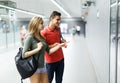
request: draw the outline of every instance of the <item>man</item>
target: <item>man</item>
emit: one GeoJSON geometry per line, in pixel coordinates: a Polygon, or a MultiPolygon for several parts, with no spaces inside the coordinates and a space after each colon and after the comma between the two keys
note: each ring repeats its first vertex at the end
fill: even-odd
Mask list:
{"type": "Polygon", "coordinates": [[[76,26],[76,31],[79,36],[80,34],[81,27],[77,25],[76,26]]]}
{"type": "MultiPolygon", "coordinates": [[[[49,83],[52,83],[52,81],[54,77],[54,73],[55,73],[55,77],[56,83],[62,83],[62,79],[64,70],[64,57],[63,52],[61,47],[60,49],[59,49],[55,52],[54,53],[49,55],[46,53],[45,54],[46,67],[48,72],[49,83]]],[[[50,16],[50,22],[46,28],[42,31],[42,35],[45,37],[47,44],[48,42],[49,47],[53,47],[57,44],[54,44],[55,43],[65,42],[65,45],[66,43],[66,41],[64,40],[62,40],[59,26],[61,18],[61,13],[57,12],[58,11],[53,11],[51,15],[50,16]],[[54,45],[52,45],[53,43],[54,45]]],[[[64,46],[66,47],[68,45],[64,46]]]]}

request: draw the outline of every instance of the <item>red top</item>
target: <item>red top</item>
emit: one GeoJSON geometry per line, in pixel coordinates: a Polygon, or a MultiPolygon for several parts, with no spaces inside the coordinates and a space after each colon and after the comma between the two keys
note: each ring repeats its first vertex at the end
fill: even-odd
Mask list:
{"type": "MultiPolygon", "coordinates": [[[[59,44],[61,40],[60,35],[60,31],[59,33],[58,29],[51,30],[48,26],[40,33],[45,37],[45,38],[48,45],[51,45],[58,42],[59,44]]],[[[48,53],[45,53],[45,60],[47,63],[51,63],[59,61],[63,59],[64,57],[63,53],[62,48],[59,48],[58,50],[53,53],[49,55],[48,53]]]]}

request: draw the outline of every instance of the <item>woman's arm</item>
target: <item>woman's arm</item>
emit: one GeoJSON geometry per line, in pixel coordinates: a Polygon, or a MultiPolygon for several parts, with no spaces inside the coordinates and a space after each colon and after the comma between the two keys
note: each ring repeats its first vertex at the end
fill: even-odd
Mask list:
{"type": "Polygon", "coordinates": [[[51,45],[48,46],[51,48],[52,48],[59,44],[60,43],[55,43],[51,45]]]}
{"type": "Polygon", "coordinates": [[[34,49],[26,52],[24,54],[25,57],[23,58],[29,57],[37,53],[38,51],[39,53],[39,51],[42,47],[42,46],[41,42],[37,44],[37,48],[34,49]]]}
{"type": "Polygon", "coordinates": [[[55,53],[54,52],[56,51],[60,48],[65,46],[65,43],[57,43],[57,45],[51,48],[50,47],[49,54],[55,53]]]}
{"type": "Polygon", "coordinates": [[[23,50],[23,58],[26,58],[35,54],[39,51],[42,47],[43,46],[41,42],[37,43],[37,48],[34,49],[29,51],[30,48],[32,44],[33,39],[31,38],[33,37],[29,37],[25,39],[25,42],[23,50]]]}

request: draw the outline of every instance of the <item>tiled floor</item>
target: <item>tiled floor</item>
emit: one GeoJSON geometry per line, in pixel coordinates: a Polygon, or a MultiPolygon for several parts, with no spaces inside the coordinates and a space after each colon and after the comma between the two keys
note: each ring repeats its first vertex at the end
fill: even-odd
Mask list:
{"type": "MultiPolygon", "coordinates": [[[[65,57],[65,68],[63,80],[63,83],[97,83],[96,75],[95,74],[94,69],[90,60],[88,50],[87,52],[86,42],[84,38],[82,37],[77,36],[73,37],[69,35],[67,36],[63,36],[69,41],[71,42],[67,44],[69,45],[68,46],[67,48],[63,48],[64,53],[65,57]]],[[[16,69],[14,61],[14,56],[16,55],[18,48],[10,48],[10,49],[5,51],[1,53],[0,54],[0,58],[1,56],[0,61],[1,66],[0,69],[0,83],[20,83],[20,77],[16,69]]],[[[25,82],[23,83],[29,83],[29,80],[27,79],[23,81],[25,82]]],[[[55,83],[55,80],[52,82],[55,83]]]]}

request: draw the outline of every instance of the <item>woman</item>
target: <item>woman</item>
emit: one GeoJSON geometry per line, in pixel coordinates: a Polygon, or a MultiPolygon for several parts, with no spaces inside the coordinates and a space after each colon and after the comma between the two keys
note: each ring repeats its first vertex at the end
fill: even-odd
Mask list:
{"type": "Polygon", "coordinates": [[[30,22],[29,25],[28,29],[28,33],[25,38],[25,41],[23,51],[23,58],[29,57],[30,56],[35,55],[36,60],[38,56],[40,56],[38,61],[39,65],[37,70],[36,71],[30,78],[30,83],[48,83],[48,77],[46,68],[44,64],[44,55],[45,51],[50,54],[56,51],[60,48],[64,46],[66,44],[62,43],[61,44],[57,43],[53,44],[54,46],[53,48],[49,48],[46,42],[45,41],[44,37],[42,37],[42,35],[40,33],[41,29],[42,31],[44,27],[43,24],[43,19],[40,17],[33,17],[30,22]],[[36,39],[40,41],[41,42],[36,41],[36,39]],[[31,51],[28,51],[29,50],[31,51]]]}
{"type": "Polygon", "coordinates": [[[24,25],[23,25],[21,29],[20,36],[21,41],[21,45],[24,46],[24,39],[27,32],[27,31],[24,25]]]}

